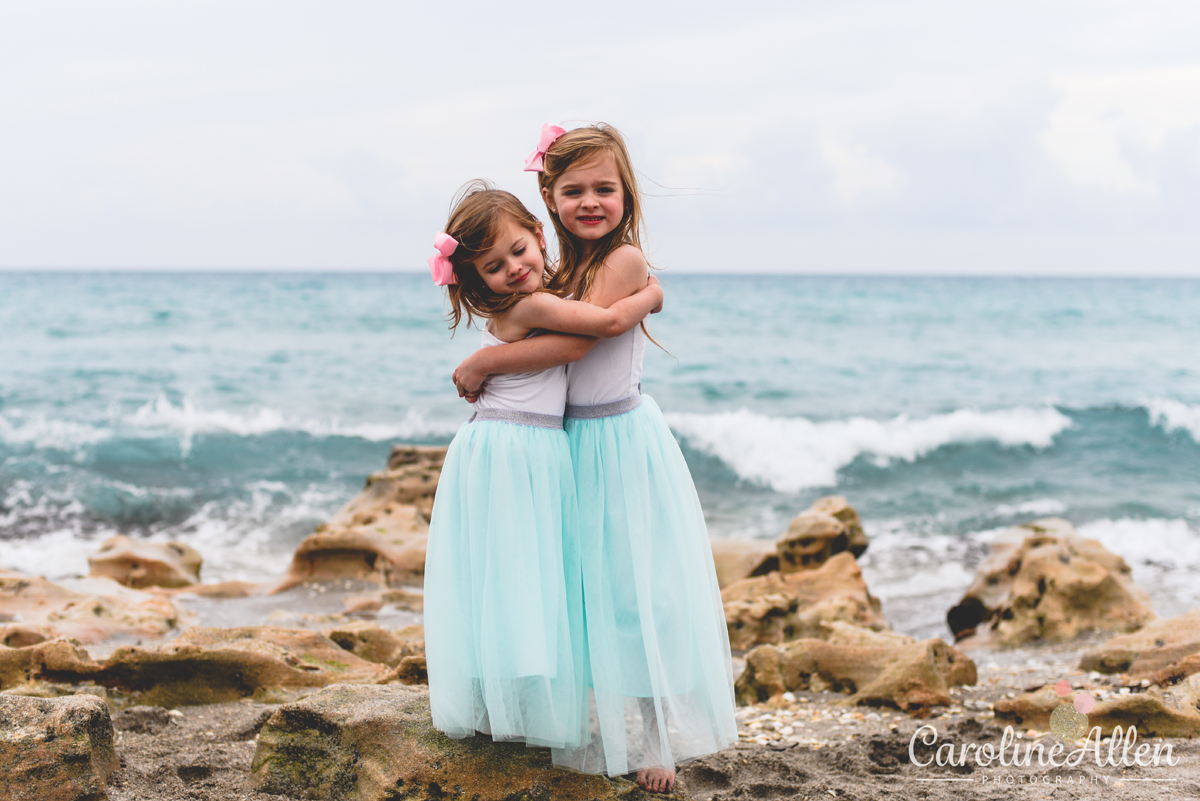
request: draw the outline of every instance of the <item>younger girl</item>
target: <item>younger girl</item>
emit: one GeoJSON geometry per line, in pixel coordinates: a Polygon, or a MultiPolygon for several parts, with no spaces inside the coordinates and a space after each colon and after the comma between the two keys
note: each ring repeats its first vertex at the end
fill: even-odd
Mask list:
{"type": "MultiPolygon", "coordinates": [[[[663,793],[673,788],[676,763],[720,750],[736,741],[732,671],[727,633],[704,517],[686,463],[656,403],[639,391],[646,334],[636,327],[617,337],[594,342],[586,356],[568,367],[567,429],[577,484],[587,640],[586,678],[592,701],[582,747],[555,754],[556,762],[581,770],[616,775],[636,770],[642,787],[663,793]]],[[[647,265],[639,247],[642,219],[635,175],[622,137],[611,127],[599,125],[566,132],[548,126],[528,168],[539,172],[539,185],[558,236],[562,256],[550,285],[597,306],[614,309],[647,284],[647,265]]],[[[455,371],[459,388],[472,392],[486,375],[553,358],[554,342],[521,343],[478,352],[455,371]]]]}
{"type": "MultiPolygon", "coordinates": [[[[497,377],[448,448],[433,508],[426,564],[426,643],[432,712],[435,726],[456,739],[482,731],[497,740],[522,740],[530,744],[574,749],[580,746],[583,642],[577,508],[568,444],[562,421],[566,389],[565,367],[497,377]]],[[[547,274],[542,227],[514,196],[477,181],[460,197],[435,245],[440,253],[429,260],[436,284],[448,286],[453,326],[476,315],[487,319],[482,347],[517,341],[544,329],[611,337],[633,326],[662,301],[656,285],[607,310],[561,299],[543,289],[547,274]]]]}

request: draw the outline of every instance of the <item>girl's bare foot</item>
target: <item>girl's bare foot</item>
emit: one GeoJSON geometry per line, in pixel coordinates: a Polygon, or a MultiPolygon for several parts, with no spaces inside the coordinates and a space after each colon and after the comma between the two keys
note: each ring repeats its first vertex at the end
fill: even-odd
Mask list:
{"type": "Polygon", "coordinates": [[[674,770],[659,767],[655,768],[646,768],[636,771],[636,783],[643,789],[651,792],[666,793],[672,792],[674,788],[676,775],[674,770]]]}

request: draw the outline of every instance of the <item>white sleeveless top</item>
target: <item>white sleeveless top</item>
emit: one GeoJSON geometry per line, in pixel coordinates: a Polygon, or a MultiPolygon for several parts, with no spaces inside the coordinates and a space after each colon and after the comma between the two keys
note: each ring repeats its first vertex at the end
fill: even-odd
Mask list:
{"type": "MultiPolygon", "coordinates": [[[[519,411],[561,417],[566,403],[567,387],[567,374],[564,365],[540,371],[491,375],[487,381],[485,391],[472,406],[477,413],[486,410],[519,411]]],[[[493,335],[485,328],[482,333],[482,348],[507,344],[493,335]]],[[[531,332],[530,337],[540,335],[543,331],[531,332]]]]}
{"type": "Polygon", "coordinates": [[[617,337],[603,338],[581,359],[567,366],[567,403],[573,406],[591,406],[610,403],[638,394],[646,345],[646,336],[640,324],[617,337]]]}

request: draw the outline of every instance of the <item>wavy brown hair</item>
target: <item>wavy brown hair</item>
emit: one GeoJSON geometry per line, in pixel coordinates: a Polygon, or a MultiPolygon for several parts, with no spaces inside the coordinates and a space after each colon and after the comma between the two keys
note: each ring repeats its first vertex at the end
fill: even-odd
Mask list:
{"type": "Polygon", "coordinates": [[[640,248],[644,232],[640,193],[625,141],[618,130],[604,123],[569,130],[554,142],[544,156],[544,169],[539,175],[539,189],[543,190],[543,197],[552,193],[555,182],[565,171],[585,166],[610,156],[613,160],[624,189],[624,212],[620,225],[598,242],[591,255],[584,258],[582,246],[563,225],[557,214],[548,209],[557,237],[560,256],[556,271],[548,285],[549,290],[561,294],[574,283],[574,298],[584,300],[592,289],[599,273],[609,256],[621,245],[630,244],[640,248]]]}
{"type": "MultiPolygon", "coordinates": [[[[471,262],[495,246],[502,220],[511,220],[536,235],[541,230],[541,222],[513,195],[481,179],[465,184],[455,199],[444,231],[459,243],[450,257],[458,283],[447,286],[451,309],[447,317],[454,332],[465,316],[467,327],[472,326],[473,316],[492,318],[507,312],[529,293],[501,295],[488,288],[479,272],[471,262]]],[[[545,267],[544,280],[553,274],[546,251],[542,248],[541,253],[545,267]]]]}

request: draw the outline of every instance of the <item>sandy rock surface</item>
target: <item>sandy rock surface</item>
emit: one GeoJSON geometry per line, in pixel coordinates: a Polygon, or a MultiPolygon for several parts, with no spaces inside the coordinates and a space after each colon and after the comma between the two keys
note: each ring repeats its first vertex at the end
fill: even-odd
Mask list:
{"type": "Polygon", "coordinates": [[[892,706],[911,711],[952,703],[949,690],[952,686],[976,684],[976,664],[963,653],[938,638],[917,642],[907,638],[907,642],[878,635],[875,643],[867,640],[874,633],[867,631],[857,644],[842,644],[813,639],[799,639],[779,646],[767,645],[754,649],[746,656],[746,669],[736,682],[737,703],[745,705],[779,699],[785,692],[803,690],[831,690],[850,694],[849,703],[892,706]]]}
{"type": "Polygon", "coordinates": [[[323,634],[343,649],[366,661],[384,664],[393,668],[399,666],[404,659],[411,656],[423,656],[425,652],[424,637],[424,626],[412,625],[397,631],[388,630],[371,621],[355,621],[322,630],[323,634]]]}
{"type": "Polygon", "coordinates": [[[1186,614],[1166,620],[1153,621],[1138,631],[1118,636],[1085,653],[1081,659],[1080,669],[1105,673],[1127,673],[1136,678],[1152,677],[1163,671],[1180,672],[1187,675],[1197,672],[1197,657],[1200,653],[1200,610],[1194,610],[1186,614]]]}
{"type": "Polygon", "coordinates": [[[118,707],[133,704],[173,706],[198,705],[249,698],[279,701],[337,682],[383,680],[388,672],[385,666],[361,659],[317,632],[259,626],[226,629],[191,627],[175,640],[150,647],[120,646],[103,662],[94,661],[76,641],[57,640],[21,649],[0,649],[0,690],[27,695],[45,695],[94,688],[118,707]]]}
{"type": "Polygon", "coordinates": [[[172,588],[199,584],[202,557],[193,547],[179,542],[154,542],[143,540],[135,540],[123,535],[117,535],[106,540],[97,552],[88,559],[90,576],[111,579],[125,586],[140,589],[152,586],[172,588]]]}
{"type": "Polygon", "coordinates": [[[33,639],[73,638],[85,643],[95,643],[122,636],[155,638],[164,636],[184,623],[186,619],[170,599],[160,594],[128,588],[109,578],[73,579],[55,583],[40,577],[32,577],[6,571],[0,574],[0,640],[8,645],[31,644],[33,639]]]}
{"type": "Polygon", "coordinates": [[[108,707],[102,700],[93,696],[82,695],[55,699],[47,699],[0,696],[0,797],[12,801],[92,801],[103,797],[108,777],[119,765],[114,747],[113,728],[108,707]]]}
{"type": "Polygon", "coordinates": [[[577,773],[552,767],[547,750],[515,744],[497,744],[482,736],[452,741],[433,728],[426,692],[402,687],[336,685],[298,702],[284,705],[268,720],[260,734],[251,769],[250,786],[257,791],[329,799],[360,799],[374,801],[399,797],[422,798],[460,798],[493,801],[522,798],[542,798],[563,801],[602,799],[689,798],[685,793],[651,796],[626,780],[577,773]]]}
{"type": "Polygon", "coordinates": [[[1120,632],[1134,631],[1155,618],[1145,593],[1133,584],[1128,564],[1097,542],[1080,537],[1068,520],[1049,518],[1009,529],[994,540],[989,557],[979,569],[976,579],[959,604],[948,612],[949,627],[960,641],[970,638],[972,648],[987,645],[1007,647],[1038,641],[1067,642],[1091,631],[1120,632]]]}
{"type": "Polygon", "coordinates": [[[777,572],[741,580],[724,588],[722,595],[731,646],[735,649],[747,649],[759,644],[775,644],[802,638],[824,639],[827,631],[821,624],[840,621],[875,630],[888,630],[879,601],[869,593],[860,569],[851,553],[843,552],[833,556],[819,568],[785,575],[777,572]]]}

